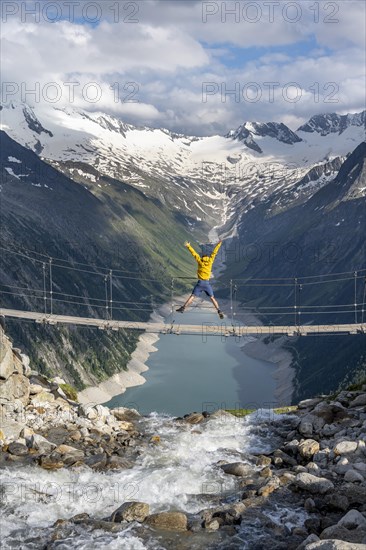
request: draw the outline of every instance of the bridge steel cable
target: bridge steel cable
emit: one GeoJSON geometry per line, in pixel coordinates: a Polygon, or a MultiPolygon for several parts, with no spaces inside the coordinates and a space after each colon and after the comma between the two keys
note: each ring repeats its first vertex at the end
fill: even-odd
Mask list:
{"type": "MultiPolygon", "coordinates": [[[[114,322],[114,312],[153,312],[153,295],[149,294],[149,301],[135,300],[115,300],[114,291],[119,281],[132,280],[136,283],[149,282],[157,282],[165,289],[170,292],[172,317],[174,324],[174,295],[177,290],[175,283],[193,281],[197,277],[177,275],[172,278],[170,287],[166,285],[167,277],[163,281],[157,278],[129,276],[133,273],[79,262],[73,262],[35,253],[29,255],[0,246],[0,250],[16,255],[41,267],[42,277],[40,281],[40,289],[0,283],[0,294],[24,299],[25,302],[43,300],[42,314],[48,318],[66,317],[55,314],[55,306],[59,304],[75,306],[99,308],[104,307],[105,321],[114,322]],[[55,280],[55,273],[59,269],[100,277],[104,282],[104,298],[63,292],[55,280]]],[[[353,271],[306,276],[269,278],[233,279],[228,282],[220,279],[214,280],[223,288],[228,288],[230,297],[230,320],[233,327],[237,313],[236,310],[239,302],[237,294],[239,290],[255,288],[261,288],[265,291],[269,288],[290,290],[286,300],[293,299],[293,304],[274,306],[267,304],[250,307],[242,305],[240,309],[243,315],[251,313],[255,315],[293,317],[294,326],[303,329],[304,315],[315,318],[321,315],[332,315],[353,316],[353,325],[363,330],[366,294],[366,268],[353,271]],[[343,284],[353,280],[353,303],[329,304],[311,304],[303,303],[302,295],[305,288],[311,289],[318,285],[328,285],[343,284]],[[363,291],[362,302],[359,301],[360,287],[359,280],[363,280],[363,291]]],[[[195,313],[204,315],[212,306],[203,305],[195,313]]]]}

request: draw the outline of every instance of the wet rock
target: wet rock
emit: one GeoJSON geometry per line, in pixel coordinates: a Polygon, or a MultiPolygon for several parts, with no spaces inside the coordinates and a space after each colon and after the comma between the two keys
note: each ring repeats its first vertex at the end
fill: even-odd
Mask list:
{"type": "Polygon", "coordinates": [[[184,420],[190,424],[197,424],[203,421],[206,418],[200,413],[192,413],[184,417],[184,420]]]}
{"type": "Polygon", "coordinates": [[[122,407],[118,407],[120,408],[112,409],[111,412],[116,419],[120,421],[132,421],[137,420],[142,417],[141,416],[138,412],[138,411],[134,409],[130,409],[122,407]]]}
{"type": "Polygon", "coordinates": [[[301,489],[309,492],[313,494],[324,494],[335,488],[332,482],[325,478],[321,478],[305,472],[297,474],[294,484],[301,489]]]}
{"type": "Polygon", "coordinates": [[[217,531],[220,527],[220,523],[219,518],[213,518],[204,522],[204,528],[210,531],[217,531]]]}
{"type": "Polygon", "coordinates": [[[241,477],[242,476],[248,475],[252,470],[251,466],[247,464],[240,462],[235,462],[237,463],[233,463],[225,464],[220,466],[223,471],[227,474],[241,477]]]}
{"type": "Polygon", "coordinates": [[[50,455],[51,457],[59,455],[64,464],[69,466],[79,462],[83,460],[84,456],[84,452],[82,450],[72,447],[68,445],[62,444],[55,448],[52,454],[50,455]]]}
{"type": "Polygon", "coordinates": [[[266,497],[280,487],[280,481],[278,477],[274,476],[265,484],[265,485],[258,490],[258,494],[261,496],[266,497]]]}
{"type": "Polygon", "coordinates": [[[63,462],[60,458],[56,457],[54,457],[42,456],[39,462],[39,464],[43,469],[50,470],[55,470],[60,469],[64,467],[64,463],[63,462]]]}
{"type": "Polygon", "coordinates": [[[126,528],[125,525],[121,525],[118,523],[116,523],[108,521],[96,519],[88,519],[83,522],[83,524],[87,526],[94,530],[100,530],[112,533],[117,533],[122,531],[126,528]]]}
{"type": "Polygon", "coordinates": [[[90,517],[88,513],[81,513],[72,517],[69,521],[75,523],[82,523],[89,519],[90,517]]]}
{"type": "Polygon", "coordinates": [[[130,522],[134,521],[143,522],[147,517],[149,515],[150,509],[149,505],[142,502],[132,501],[130,502],[126,502],[119,507],[111,516],[110,521],[117,522],[125,521],[130,522]]]}
{"type": "Polygon", "coordinates": [[[106,466],[107,462],[107,457],[106,453],[97,453],[99,454],[88,456],[85,460],[85,464],[91,468],[97,470],[101,470],[106,466]]]}
{"type": "Polygon", "coordinates": [[[162,512],[160,513],[152,514],[146,518],[145,523],[150,526],[155,528],[164,530],[181,531],[186,531],[188,527],[187,517],[184,513],[180,512],[162,512]]]}
{"type": "Polygon", "coordinates": [[[256,460],[256,465],[259,466],[269,466],[271,463],[271,458],[267,456],[263,455],[259,455],[256,460]]]}
{"type": "Polygon", "coordinates": [[[133,463],[129,460],[121,456],[116,455],[112,455],[108,460],[106,467],[108,469],[118,470],[119,469],[128,469],[133,467],[133,463]]]}
{"type": "Polygon", "coordinates": [[[28,454],[28,449],[26,445],[22,443],[18,442],[13,442],[9,444],[8,448],[8,452],[13,455],[18,456],[23,456],[28,454]]]}
{"type": "Polygon", "coordinates": [[[243,492],[242,496],[242,500],[246,500],[253,499],[257,494],[257,489],[247,489],[243,492]]]}
{"type": "MultiPolygon", "coordinates": [[[[232,421],[234,415],[222,409],[219,409],[215,411],[208,416],[209,420],[219,419],[224,420],[222,419],[227,419],[232,421]]],[[[205,417],[205,413],[201,413],[204,415],[205,417]]]]}
{"type": "Polygon", "coordinates": [[[274,459],[276,458],[280,458],[283,463],[293,466],[295,466],[298,464],[297,463],[296,459],[290,456],[286,453],[280,449],[276,450],[275,450],[273,454],[274,459]]]}
{"type": "Polygon", "coordinates": [[[272,472],[270,468],[269,467],[265,467],[259,472],[259,476],[263,478],[268,478],[272,476],[272,472]]]}
{"type": "Polygon", "coordinates": [[[117,424],[119,430],[125,431],[129,432],[135,430],[135,427],[133,423],[128,421],[118,421],[117,424]]]}

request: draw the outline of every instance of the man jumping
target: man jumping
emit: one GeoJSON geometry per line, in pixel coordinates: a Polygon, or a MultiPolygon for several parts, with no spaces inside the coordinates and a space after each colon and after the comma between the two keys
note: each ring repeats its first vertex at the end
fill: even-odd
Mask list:
{"type": "Polygon", "coordinates": [[[205,292],[210,299],[216,309],[220,319],[224,319],[224,315],[220,309],[218,303],[215,298],[212,287],[209,281],[211,275],[211,271],[215,258],[222,243],[221,238],[210,256],[206,255],[200,256],[188,242],[184,242],[186,247],[198,263],[197,277],[198,275],[198,281],[195,286],[190,297],[187,300],[183,306],[179,307],[176,311],[184,314],[185,309],[193,302],[194,298],[200,296],[201,292],[205,292]]]}

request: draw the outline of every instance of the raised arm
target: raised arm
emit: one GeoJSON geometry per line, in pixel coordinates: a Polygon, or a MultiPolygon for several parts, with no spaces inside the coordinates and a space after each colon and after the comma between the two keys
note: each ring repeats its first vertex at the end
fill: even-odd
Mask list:
{"type": "Polygon", "coordinates": [[[222,242],[221,239],[215,247],[210,257],[211,257],[212,260],[214,260],[221,246],[222,242]]]}
{"type": "Polygon", "coordinates": [[[198,263],[201,259],[199,255],[190,244],[189,242],[185,242],[185,245],[186,247],[195,259],[198,263]]]}

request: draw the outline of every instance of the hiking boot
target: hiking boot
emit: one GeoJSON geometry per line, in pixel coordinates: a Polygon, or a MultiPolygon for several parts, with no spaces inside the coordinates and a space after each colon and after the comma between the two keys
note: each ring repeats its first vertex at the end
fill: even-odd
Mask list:
{"type": "Polygon", "coordinates": [[[224,319],[224,313],[220,310],[217,311],[220,318],[220,319],[224,319]]]}
{"type": "Polygon", "coordinates": [[[176,310],[177,312],[184,313],[185,309],[185,308],[186,307],[182,306],[177,309],[176,310]]]}

